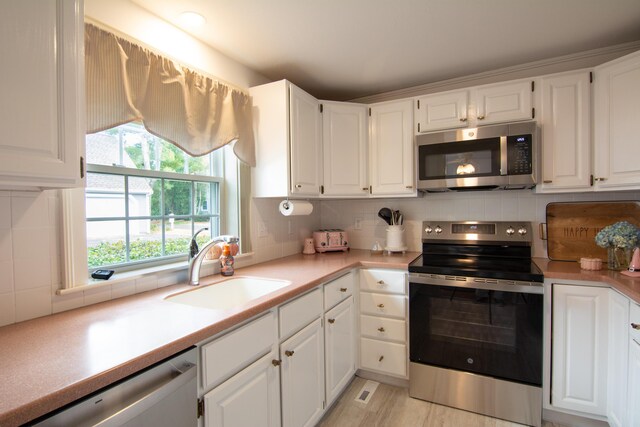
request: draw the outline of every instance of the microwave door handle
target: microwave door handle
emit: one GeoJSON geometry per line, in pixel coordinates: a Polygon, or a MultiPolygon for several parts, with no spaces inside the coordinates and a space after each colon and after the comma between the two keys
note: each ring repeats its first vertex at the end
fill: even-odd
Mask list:
{"type": "Polygon", "coordinates": [[[507,147],[507,136],[500,136],[500,175],[507,175],[508,171],[507,147]]]}

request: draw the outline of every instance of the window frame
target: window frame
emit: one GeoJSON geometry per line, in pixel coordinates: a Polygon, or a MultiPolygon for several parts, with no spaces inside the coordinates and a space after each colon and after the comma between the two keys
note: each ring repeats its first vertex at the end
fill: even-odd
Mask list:
{"type": "MultiPolygon", "coordinates": [[[[208,217],[210,223],[209,228],[211,232],[211,220],[216,217],[218,224],[218,229],[222,230],[222,212],[226,211],[224,193],[225,181],[224,177],[212,176],[213,166],[213,157],[209,165],[209,175],[184,174],[173,172],[139,169],[120,166],[110,166],[87,163],[87,173],[97,173],[124,177],[124,190],[125,216],[112,216],[85,218],[85,223],[108,221],[125,221],[125,223],[138,220],[160,220],[163,230],[165,230],[167,214],[155,215],[135,216],[129,215],[129,190],[127,182],[130,177],[137,177],[176,181],[187,181],[191,183],[192,195],[195,183],[217,183],[217,212],[200,215],[193,211],[195,201],[191,199],[191,213],[187,215],[175,215],[176,219],[191,219],[191,236],[196,232],[194,221],[197,217],[208,217]]],[[[179,261],[186,260],[188,253],[174,254],[134,261],[128,260],[123,263],[90,267],[87,262],[87,271],[89,275],[96,268],[115,269],[121,272],[156,266],[179,261]]],[[[125,227],[125,238],[127,250],[125,256],[129,257],[130,242],[131,238],[127,225],[125,227]]],[[[162,247],[164,252],[166,239],[164,231],[162,231],[162,247]]],[[[164,210],[164,190],[161,195],[161,209],[164,210]]],[[[213,190],[210,196],[213,200],[213,190]]]]}

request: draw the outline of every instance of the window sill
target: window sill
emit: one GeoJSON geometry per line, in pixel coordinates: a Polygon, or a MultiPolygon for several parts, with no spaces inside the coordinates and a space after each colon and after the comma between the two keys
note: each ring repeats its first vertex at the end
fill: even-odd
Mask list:
{"type": "MultiPolygon", "coordinates": [[[[137,269],[114,274],[110,279],[106,280],[93,279],[89,277],[86,284],[75,286],[70,288],[58,289],[56,292],[57,295],[67,295],[79,292],[96,289],[107,286],[123,282],[139,279],[146,276],[157,274],[178,272],[179,271],[187,271],[188,265],[183,261],[156,266],[137,269]]],[[[243,264],[242,261],[250,259],[253,255],[253,251],[245,254],[238,255],[234,258],[243,264]]],[[[209,266],[219,261],[216,260],[205,260],[202,266],[209,266]]]]}

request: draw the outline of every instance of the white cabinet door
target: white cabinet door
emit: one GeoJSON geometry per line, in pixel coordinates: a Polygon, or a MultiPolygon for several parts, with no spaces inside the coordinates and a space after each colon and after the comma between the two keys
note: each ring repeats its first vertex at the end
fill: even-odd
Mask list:
{"type": "Polygon", "coordinates": [[[388,196],[393,195],[416,195],[414,169],[414,150],[412,124],[413,120],[413,108],[411,99],[371,105],[370,132],[370,145],[371,191],[372,195],[388,196]]]}
{"type": "Polygon", "coordinates": [[[568,409],[595,415],[606,416],[607,358],[608,288],[572,285],[561,285],[553,284],[552,327],[553,332],[552,357],[551,402],[552,407],[568,409]]]}
{"type": "Polygon", "coordinates": [[[532,102],[532,97],[533,85],[530,80],[495,84],[482,86],[472,90],[471,95],[476,111],[477,124],[481,126],[489,124],[514,121],[533,119],[532,102]]]}
{"type": "Polygon", "coordinates": [[[282,397],[282,419],[284,427],[292,427],[313,426],[319,419],[323,412],[324,392],[324,355],[323,336],[321,319],[319,318],[280,345],[282,397]]]}
{"type": "Polygon", "coordinates": [[[626,297],[611,289],[609,291],[609,334],[608,357],[608,404],[607,415],[609,423],[612,427],[622,427],[627,425],[626,421],[627,401],[627,380],[629,333],[629,301],[626,297]]]}
{"type": "Polygon", "coordinates": [[[0,188],[60,188],[83,186],[81,174],[85,127],[84,118],[83,13],[82,0],[61,1],[49,0],[23,0],[2,2],[0,17],[0,48],[4,64],[0,86],[0,123],[2,130],[0,141],[0,188]]]}
{"type": "Polygon", "coordinates": [[[428,95],[416,98],[415,110],[416,120],[416,132],[419,134],[439,130],[463,127],[467,126],[468,116],[468,104],[469,90],[463,90],[461,91],[448,92],[440,94],[428,95]]]}
{"type": "Polygon", "coordinates": [[[337,398],[344,388],[349,382],[355,372],[355,345],[354,310],[353,297],[350,297],[325,314],[325,351],[326,381],[326,401],[328,407],[337,398]]]}
{"type": "Polygon", "coordinates": [[[629,385],[627,399],[628,404],[627,423],[628,426],[640,426],[640,405],[637,403],[640,402],[640,343],[632,339],[629,342],[629,362],[628,383],[629,385]]]}
{"type": "Polygon", "coordinates": [[[590,92],[590,79],[589,72],[566,73],[545,77],[541,80],[542,86],[542,109],[541,113],[542,135],[542,147],[543,183],[536,188],[543,192],[552,192],[561,190],[589,189],[591,185],[590,92]]]}
{"type": "Polygon", "coordinates": [[[368,161],[367,152],[367,109],[366,105],[351,103],[322,101],[322,131],[324,196],[359,196],[368,197],[369,191],[367,165],[368,161]]]}
{"type": "Polygon", "coordinates": [[[295,195],[318,196],[320,190],[321,180],[321,120],[318,100],[295,86],[290,84],[290,128],[291,182],[291,193],[295,195]]]}
{"type": "Polygon", "coordinates": [[[595,68],[594,79],[594,151],[596,190],[619,190],[640,188],[640,163],[637,156],[639,145],[637,136],[640,122],[640,51],[595,68]]]}
{"type": "Polygon", "coordinates": [[[280,426],[280,394],[278,376],[278,368],[272,363],[275,358],[272,352],[257,361],[211,391],[204,396],[205,408],[204,427],[233,427],[262,426],[275,427],[280,426]]]}

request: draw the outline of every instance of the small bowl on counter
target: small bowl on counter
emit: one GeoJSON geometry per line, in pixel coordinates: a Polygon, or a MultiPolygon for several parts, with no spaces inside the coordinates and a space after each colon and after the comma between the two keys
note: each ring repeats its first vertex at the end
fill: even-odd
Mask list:
{"type": "Polygon", "coordinates": [[[582,270],[596,271],[602,269],[602,260],[598,258],[581,258],[580,261],[580,266],[582,270]]]}

